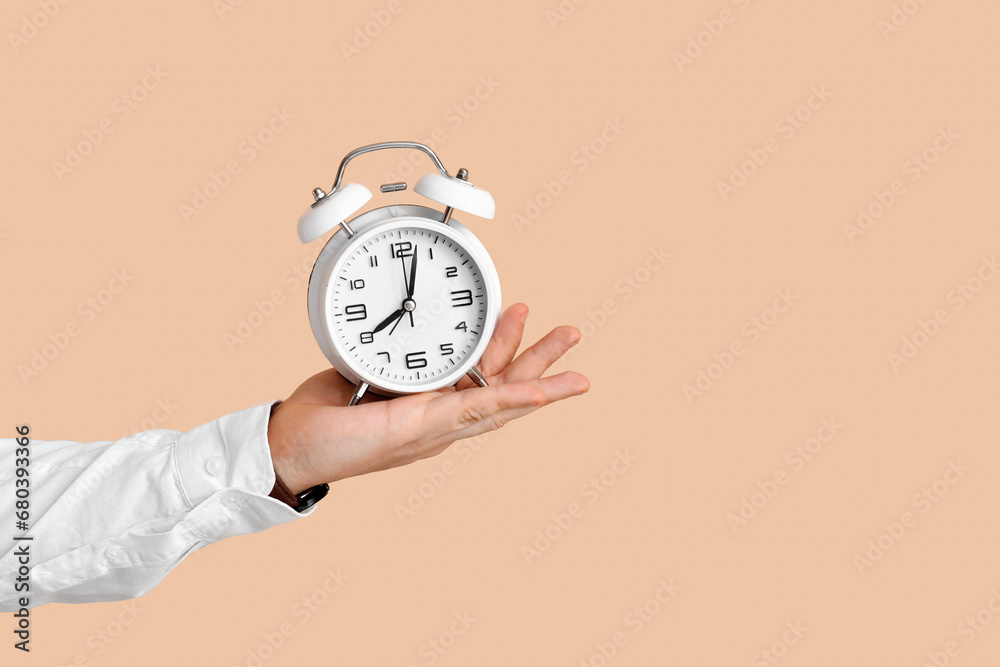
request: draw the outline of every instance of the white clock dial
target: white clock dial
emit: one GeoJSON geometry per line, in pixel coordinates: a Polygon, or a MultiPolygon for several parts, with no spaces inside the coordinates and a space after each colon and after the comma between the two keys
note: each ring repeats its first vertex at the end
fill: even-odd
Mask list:
{"type": "Polygon", "coordinates": [[[487,280],[472,251],[447,229],[434,229],[432,225],[400,226],[359,240],[345,256],[330,279],[327,307],[330,333],[341,354],[359,373],[382,385],[418,388],[450,376],[481,348],[480,343],[489,321],[490,307],[487,280]]]}

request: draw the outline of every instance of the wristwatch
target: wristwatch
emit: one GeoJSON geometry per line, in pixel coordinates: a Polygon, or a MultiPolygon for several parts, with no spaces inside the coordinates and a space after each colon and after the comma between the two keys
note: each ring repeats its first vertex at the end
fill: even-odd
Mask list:
{"type": "Polygon", "coordinates": [[[298,494],[293,494],[275,472],[275,483],[269,495],[269,496],[287,504],[298,512],[301,513],[318,502],[328,494],[329,489],[329,485],[325,483],[314,486],[298,494]]]}

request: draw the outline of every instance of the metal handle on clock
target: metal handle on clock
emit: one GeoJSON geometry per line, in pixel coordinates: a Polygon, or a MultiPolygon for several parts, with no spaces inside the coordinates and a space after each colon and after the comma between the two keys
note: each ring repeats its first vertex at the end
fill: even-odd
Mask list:
{"type": "Polygon", "coordinates": [[[363,154],[380,150],[393,149],[413,149],[422,151],[430,157],[438,171],[446,177],[451,177],[440,160],[431,148],[419,142],[405,141],[394,141],[392,142],[383,142],[360,147],[347,154],[343,159],[339,167],[335,181],[328,195],[336,192],[341,185],[347,164],[353,159],[363,154]]]}

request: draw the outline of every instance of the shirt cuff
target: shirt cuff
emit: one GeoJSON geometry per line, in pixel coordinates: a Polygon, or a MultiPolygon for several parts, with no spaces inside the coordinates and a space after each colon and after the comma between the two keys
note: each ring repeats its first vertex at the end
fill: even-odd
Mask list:
{"type": "Polygon", "coordinates": [[[311,514],[315,506],[301,513],[269,495],[275,483],[275,475],[267,435],[268,424],[272,407],[281,401],[271,401],[257,406],[229,414],[202,425],[180,436],[175,445],[175,462],[182,492],[193,511],[187,518],[188,523],[210,540],[222,539],[228,535],[255,532],[311,514]],[[218,526],[216,521],[210,521],[211,512],[201,511],[216,503],[208,500],[219,502],[240,514],[240,526],[218,526]]]}

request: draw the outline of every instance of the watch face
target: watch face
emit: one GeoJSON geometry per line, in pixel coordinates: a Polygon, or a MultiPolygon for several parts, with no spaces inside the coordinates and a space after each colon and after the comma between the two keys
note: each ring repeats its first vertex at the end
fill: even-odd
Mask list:
{"type": "Polygon", "coordinates": [[[355,237],[335,267],[330,279],[326,305],[329,331],[339,354],[365,382],[395,391],[416,391],[453,384],[479,357],[493,323],[489,315],[494,306],[489,300],[494,295],[495,274],[485,258],[452,229],[435,221],[399,220],[355,237]]]}

